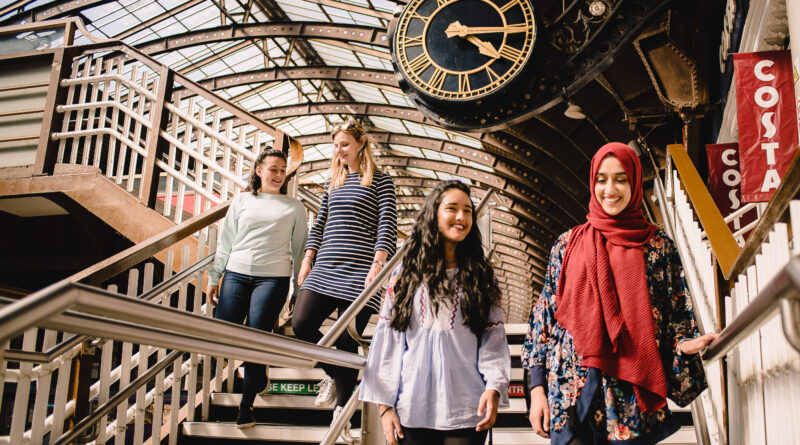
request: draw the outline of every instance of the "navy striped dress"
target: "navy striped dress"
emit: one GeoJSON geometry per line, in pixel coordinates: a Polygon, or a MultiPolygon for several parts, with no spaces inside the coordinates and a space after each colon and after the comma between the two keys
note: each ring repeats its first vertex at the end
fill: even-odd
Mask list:
{"type": "MultiPolygon", "coordinates": [[[[358,173],[350,173],[344,184],[329,193],[329,184],[326,184],[319,213],[311,229],[305,249],[317,249],[316,262],[301,287],[327,296],[353,301],[364,290],[364,281],[372,265],[375,251],[384,250],[393,255],[396,247],[397,225],[396,195],[393,180],[388,174],[376,171],[371,186],[365,187],[360,184],[361,178],[358,173]]],[[[380,291],[369,301],[368,306],[378,312],[380,308],[380,291]]]]}

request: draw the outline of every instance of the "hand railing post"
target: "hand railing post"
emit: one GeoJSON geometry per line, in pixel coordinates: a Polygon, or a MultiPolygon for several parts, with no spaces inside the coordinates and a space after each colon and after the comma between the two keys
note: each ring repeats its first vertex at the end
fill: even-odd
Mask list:
{"type": "Polygon", "coordinates": [[[173,72],[166,66],[162,66],[158,78],[158,88],[155,102],[151,103],[151,128],[148,134],[145,147],[147,154],[141,190],[141,201],[149,208],[154,208],[155,204],[161,171],[156,162],[168,147],[168,143],[161,135],[161,130],[166,130],[169,114],[164,105],[171,96],[174,80],[173,72]]]}
{"type": "Polygon", "coordinates": [[[68,76],[70,72],[75,51],[69,48],[55,49],[44,110],[34,167],[34,175],[52,175],[57,162],[58,146],[58,141],[52,141],[50,135],[62,127],[63,114],[57,112],[56,107],[66,101],[67,88],[61,87],[60,81],[68,76]]]}

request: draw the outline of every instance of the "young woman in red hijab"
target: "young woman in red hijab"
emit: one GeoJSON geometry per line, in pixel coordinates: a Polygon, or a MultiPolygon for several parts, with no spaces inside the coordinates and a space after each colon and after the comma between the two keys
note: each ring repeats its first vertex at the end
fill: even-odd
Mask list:
{"type": "Polygon", "coordinates": [[[591,161],[591,195],[587,222],[561,235],[552,249],[543,290],[532,312],[529,330],[523,350],[523,365],[531,370],[531,423],[535,433],[551,439],[551,444],[654,444],[673,434],[679,427],[666,405],[667,396],[684,407],[707,386],[699,353],[717,334],[699,335],[683,276],[681,261],[672,240],[643,216],[641,209],[643,194],[641,165],[635,151],[622,143],[609,143],[600,148],[591,161]]]}

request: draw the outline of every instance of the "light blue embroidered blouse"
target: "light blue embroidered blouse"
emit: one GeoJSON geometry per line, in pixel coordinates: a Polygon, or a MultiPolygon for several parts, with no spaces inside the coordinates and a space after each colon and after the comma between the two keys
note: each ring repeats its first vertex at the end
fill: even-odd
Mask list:
{"type": "MultiPolygon", "coordinates": [[[[492,324],[478,339],[463,321],[460,303],[462,292],[458,287],[454,299],[440,304],[435,315],[427,289],[423,284],[416,292],[413,301],[413,316],[405,333],[396,331],[390,325],[394,299],[393,287],[401,271],[399,267],[393,271],[370,348],[360,392],[361,401],[394,406],[403,427],[449,430],[475,427],[484,417],[477,414],[480,397],[485,390],[494,389],[500,394],[500,407],[508,406],[508,391],[511,363],[501,308],[494,306],[489,318],[492,324]]],[[[452,277],[457,269],[451,269],[447,272],[452,277]]]]}

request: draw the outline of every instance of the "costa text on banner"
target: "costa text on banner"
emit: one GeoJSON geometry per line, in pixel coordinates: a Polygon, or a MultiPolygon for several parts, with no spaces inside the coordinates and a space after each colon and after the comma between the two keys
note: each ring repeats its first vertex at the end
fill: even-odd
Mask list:
{"type": "Polygon", "coordinates": [[[780,184],[781,178],[797,149],[798,142],[796,117],[794,105],[794,93],[792,69],[789,51],[771,51],[755,53],[742,53],[734,54],[734,63],[737,109],[737,117],[739,138],[742,202],[767,202],[780,184]]]}

